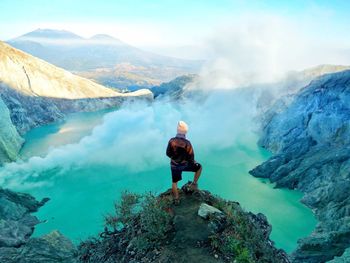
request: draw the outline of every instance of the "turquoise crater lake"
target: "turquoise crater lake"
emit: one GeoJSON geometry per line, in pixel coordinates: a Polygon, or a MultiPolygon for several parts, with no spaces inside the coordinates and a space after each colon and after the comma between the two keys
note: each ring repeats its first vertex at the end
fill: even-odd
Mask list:
{"type": "MultiPolygon", "coordinates": [[[[167,157],[162,156],[160,164],[143,170],[131,170],[117,164],[86,163],[81,166],[62,170],[59,176],[50,176],[50,184],[25,189],[37,198],[50,197],[50,201],[37,213],[38,218],[46,221],[36,227],[35,235],[43,235],[57,228],[76,243],[91,235],[95,235],[103,229],[103,216],[112,211],[114,202],[118,200],[122,190],[141,192],[151,191],[157,193],[167,190],[170,186],[171,181],[167,157]]],[[[283,248],[289,253],[296,248],[297,240],[310,234],[315,226],[316,221],[310,209],[299,202],[303,194],[298,192],[284,189],[274,189],[272,184],[250,176],[248,171],[268,158],[270,154],[256,145],[257,136],[249,131],[244,131],[245,136],[243,141],[236,141],[233,147],[221,147],[208,151],[193,143],[197,158],[202,164],[204,168],[200,183],[200,188],[208,190],[224,198],[237,201],[247,210],[256,213],[260,212],[266,215],[273,228],[271,238],[278,248],[283,248]]],[[[103,117],[107,112],[83,113],[69,115],[65,121],[33,129],[26,134],[26,142],[20,156],[25,160],[33,156],[45,156],[52,148],[67,144],[77,143],[83,138],[90,135],[94,127],[103,123],[103,117]]],[[[181,185],[192,179],[193,173],[185,173],[181,185]]],[[[46,173],[55,173],[54,169],[46,173]]]]}

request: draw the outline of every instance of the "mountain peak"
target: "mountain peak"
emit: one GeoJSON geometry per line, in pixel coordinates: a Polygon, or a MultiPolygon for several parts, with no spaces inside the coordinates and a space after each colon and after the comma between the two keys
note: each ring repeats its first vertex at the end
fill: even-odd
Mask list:
{"type": "Polygon", "coordinates": [[[25,34],[17,38],[18,39],[34,38],[53,39],[81,39],[83,38],[69,31],[64,30],[44,29],[40,29],[40,28],[25,34]]]}
{"type": "Polygon", "coordinates": [[[119,41],[119,40],[109,35],[105,34],[97,34],[93,36],[89,39],[98,40],[115,40],[119,41]]]}

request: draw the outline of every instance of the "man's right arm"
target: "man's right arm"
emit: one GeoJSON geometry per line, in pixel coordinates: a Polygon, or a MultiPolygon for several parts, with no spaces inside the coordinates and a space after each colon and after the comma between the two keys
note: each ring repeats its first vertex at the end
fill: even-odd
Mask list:
{"type": "Polygon", "coordinates": [[[192,146],[190,142],[188,142],[187,153],[188,153],[189,161],[193,163],[194,161],[194,151],[192,146]]]}

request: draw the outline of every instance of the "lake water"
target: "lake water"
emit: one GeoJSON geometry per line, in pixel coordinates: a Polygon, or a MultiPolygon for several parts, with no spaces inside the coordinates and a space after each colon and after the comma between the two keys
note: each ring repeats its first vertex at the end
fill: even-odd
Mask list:
{"type": "MultiPolygon", "coordinates": [[[[144,192],[151,191],[159,193],[170,188],[171,181],[168,161],[165,158],[163,163],[154,168],[150,167],[144,171],[140,170],[132,171],[120,165],[92,163],[66,170],[59,176],[52,177],[51,184],[26,190],[37,198],[50,197],[51,199],[36,215],[47,222],[36,226],[35,236],[45,234],[55,229],[59,229],[62,233],[77,242],[91,235],[95,235],[103,229],[103,215],[112,211],[114,202],[119,199],[121,190],[128,190],[136,192],[144,192]]],[[[302,196],[300,192],[283,189],[274,189],[273,185],[251,176],[248,171],[269,157],[268,152],[256,146],[257,137],[248,131],[249,137],[243,143],[237,142],[234,147],[220,147],[209,152],[199,150],[196,154],[204,167],[199,186],[221,196],[226,199],[238,201],[246,210],[264,213],[273,227],[271,239],[275,241],[277,247],[282,248],[289,252],[296,248],[297,239],[309,235],[317,223],[311,211],[299,202],[302,196]]],[[[103,117],[107,112],[98,112],[96,113],[83,113],[70,115],[65,121],[33,129],[26,136],[26,143],[21,153],[23,160],[33,156],[45,156],[52,148],[66,144],[75,143],[91,133],[93,128],[103,122],[103,117]]],[[[185,173],[181,185],[192,179],[193,173],[185,173]]],[[[56,173],[52,169],[49,173],[56,173]]]]}

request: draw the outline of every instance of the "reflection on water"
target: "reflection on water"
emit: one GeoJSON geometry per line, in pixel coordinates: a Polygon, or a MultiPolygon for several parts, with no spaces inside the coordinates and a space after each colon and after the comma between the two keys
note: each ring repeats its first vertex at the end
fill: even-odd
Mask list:
{"type": "MultiPolygon", "coordinates": [[[[113,210],[113,204],[119,197],[122,190],[128,190],[138,192],[152,191],[158,193],[169,188],[171,181],[168,164],[166,161],[163,166],[139,172],[131,172],[119,166],[107,165],[91,165],[87,164],[83,167],[70,169],[60,176],[52,177],[52,184],[30,190],[29,192],[38,198],[50,197],[51,199],[37,214],[40,219],[48,221],[36,227],[36,235],[44,234],[54,229],[58,229],[76,242],[102,230],[103,215],[113,210]]],[[[272,237],[277,246],[291,252],[296,246],[297,239],[308,235],[315,226],[315,220],[310,210],[300,203],[301,193],[284,189],[273,189],[273,185],[249,175],[248,171],[268,157],[268,152],[256,146],[256,138],[252,133],[233,147],[220,149],[210,152],[198,151],[195,158],[203,164],[203,172],[200,182],[200,188],[207,189],[224,198],[238,201],[246,210],[264,213],[273,227],[272,237]]],[[[102,122],[103,111],[98,113],[87,113],[71,115],[66,121],[59,123],[38,128],[33,130],[27,134],[25,146],[21,152],[24,159],[34,155],[44,156],[51,147],[76,142],[90,133],[93,127],[102,122]]],[[[184,173],[182,184],[192,179],[193,173],[184,173]]],[[[46,171],[51,173],[56,171],[46,171]]]]}

